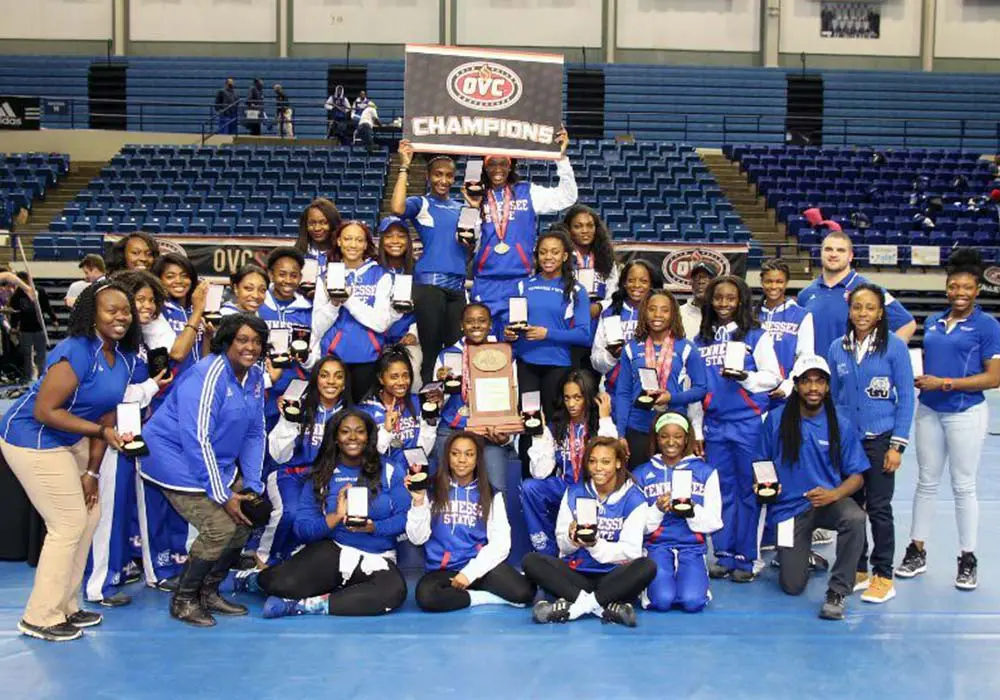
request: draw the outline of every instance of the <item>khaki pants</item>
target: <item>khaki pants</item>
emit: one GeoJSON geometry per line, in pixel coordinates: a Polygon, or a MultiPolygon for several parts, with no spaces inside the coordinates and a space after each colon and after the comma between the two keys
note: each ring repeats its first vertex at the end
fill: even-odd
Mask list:
{"type": "MultiPolygon", "coordinates": [[[[216,561],[229,549],[242,547],[246,542],[250,534],[250,529],[244,525],[237,525],[223,508],[201,492],[186,492],[164,489],[164,494],[182,518],[197,529],[198,534],[189,549],[190,557],[207,561],[216,561]]],[[[239,491],[241,486],[238,480],[233,486],[233,491],[239,491]]]]}
{"type": "Polygon", "coordinates": [[[39,450],[17,447],[0,440],[0,450],[34,506],[45,522],[47,533],[40,555],[33,588],[23,615],[24,622],[43,627],[64,623],[67,617],[79,610],[79,597],[83,574],[94,532],[99,521],[100,511],[98,504],[88,511],[84,501],[81,478],[87,467],[89,446],[89,439],[83,438],[70,447],[39,450]]]}

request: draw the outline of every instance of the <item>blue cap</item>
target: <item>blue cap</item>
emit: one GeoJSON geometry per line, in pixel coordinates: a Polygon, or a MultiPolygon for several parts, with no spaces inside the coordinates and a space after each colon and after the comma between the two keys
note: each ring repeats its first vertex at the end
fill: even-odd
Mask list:
{"type": "Polygon", "coordinates": [[[407,229],[406,222],[401,218],[394,215],[386,216],[380,221],[378,229],[379,234],[384,234],[392,225],[399,225],[405,230],[407,229]]]}

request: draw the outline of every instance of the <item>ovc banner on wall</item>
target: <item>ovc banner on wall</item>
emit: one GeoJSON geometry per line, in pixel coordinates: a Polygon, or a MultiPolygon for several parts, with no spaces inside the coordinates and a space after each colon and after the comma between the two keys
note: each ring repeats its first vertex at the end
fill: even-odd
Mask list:
{"type": "Polygon", "coordinates": [[[748,246],[737,244],[711,244],[689,245],[673,243],[616,243],[614,247],[617,258],[624,263],[635,258],[640,258],[649,262],[659,269],[664,277],[666,288],[672,291],[690,292],[690,271],[696,264],[706,263],[714,267],[718,275],[733,275],[744,278],[747,270],[748,246]]]}

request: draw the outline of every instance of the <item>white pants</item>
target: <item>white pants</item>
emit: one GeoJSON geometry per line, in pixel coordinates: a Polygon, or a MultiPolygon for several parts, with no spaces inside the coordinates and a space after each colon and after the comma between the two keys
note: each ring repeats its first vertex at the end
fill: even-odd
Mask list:
{"type": "Polygon", "coordinates": [[[939,413],[919,403],[916,413],[915,437],[919,470],[917,487],[914,498],[911,539],[921,541],[928,539],[934,514],[936,496],[946,459],[949,466],[958,530],[960,551],[975,552],[978,526],[978,503],[976,493],[977,476],[988,425],[988,409],[985,401],[959,413],[939,413]]]}

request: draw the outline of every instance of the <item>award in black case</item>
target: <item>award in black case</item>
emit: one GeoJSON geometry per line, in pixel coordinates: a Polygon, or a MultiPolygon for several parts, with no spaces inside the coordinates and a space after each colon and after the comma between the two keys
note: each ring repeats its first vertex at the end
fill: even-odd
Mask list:
{"type": "Polygon", "coordinates": [[[525,433],[530,436],[535,437],[542,435],[544,431],[541,408],[541,395],[539,391],[525,392],[521,398],[521,410],[525,433]]]}
{"type": "Polygon", "coordinates": [[[635,407],[646,410],[652,410],[655,404],[656,394],[660,390],[659,381],[656,369],[644,367],[638,369],[640,384],[640,392],[635,401],[635,407]]]}
{"type": "Polygon", "coordinates": [[[394,309],[399,312],[404,313],[412,311],[414,307],[412,296],[412,283],[413,279],[411,275],[401,274],[395,275],[391,298],[391,303],[394,309]]]}
{"type": "Polygon", "coordinates": [[[147,445],[141,434],[141,409],[138,403],[119,403],[116,410],[116,428],[119,435],[132,434],[132,439],[122,445],[122,453],[129,457],[143,457],[150,454],[147,445]]]}
{"type": "Polygon", "coordinates": [[[426,490],[431,487],[431,480],[428,470],[428,461],[427,456],[422,447],[420,447],[403,450],[405,458],[409,467],[410,482],[408,487],[410,491],[426,490]]]}
{"type": "Polygon", "coordinates": [[[368,502],[369,492],[367,487],[358,487],[348,487],[347,500],[347,513],[345,519],[345,526],[352,528],[364,528],[368,521],[368,502]]]}
{"type": "Polygon", "coordinates": [[[207,322],[217,326],[221,319],[221,306],[225,288],[221,285],[211,284],[207,290],[205,308],[203,316],[207,322]]]}
{"type": "Polygon", "coordinates": [[[284,400],[284,407],[282,411],[283,417],[290,422],[299,424],[302,420],[302,399],[308,385],[307,380],[297,379],[292,379],[282,396],[284,400]]]}
{"type": "Polygon", "coordinates": [[[581,498],[576,500],[576,514],[577,518],[576,539],[580,542],[588,546],[596,545],[597,537],[598,512],[596,500],[587,498],[581,498]]]}
{"type": "Polygon", "coordinates": [[[508,327],[516,333],[523,333],[528,327],[528,309],[526,297],[515,296],[509,298],[509,318],[508,327]]]}
{"type": "Polygon", "coordinates": [[[268,353],[272,366],[277,369],[289,369],[292,365],[292,359],[290,351],[291,337],[291,330],[286,328],[275,328],[270,330],[268,337],[269,353],[268,353]]]}
{"type": "Polygon", "coordinates": [[[326,284],[328,294],[331,300],[340,303],[346,301],[349,295],[346,286],[346,265],[342,262],[332,262],[327,265],[326,284]]]}
{"type": "Polygon", "coordinates": [[[672,474],[671,481],[671,509],[673,513],[682,518],[688,518],[693,516],[694,512],[694,504],[692,500],[692,491],[693,473],[688,469],[675,469],[672,474]]]}
{"type": "Polygon", "coordinates": [[[780,485],[773,461],[755,461],[752,465],[754,476],[755,490],[758,502],[762,504],[767,504],[774,503],[779,495],[780,485]]]}

